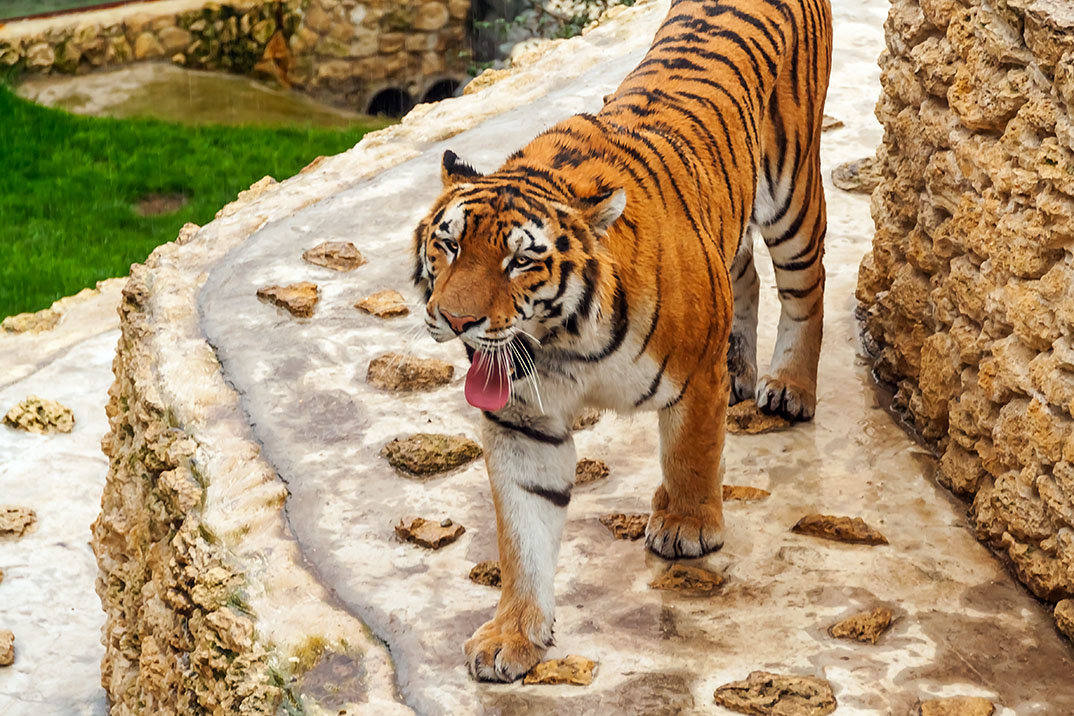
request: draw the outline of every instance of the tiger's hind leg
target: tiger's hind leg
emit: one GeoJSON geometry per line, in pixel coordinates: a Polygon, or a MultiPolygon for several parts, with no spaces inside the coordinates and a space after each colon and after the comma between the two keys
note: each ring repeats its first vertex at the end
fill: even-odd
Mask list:
{"type": "Polygon", "coordinates": [[[754,241],[752,226],[746,230],[734,259],[731,269],[731,276],[733,284],[734,314],[728,349],[727,365],[730,378],[730,406],[754,398],[756,393],[757,373],[756,358],[759,280],[754,263],[753,249],[754,241]]]}
{"type": "MultiPolygon", "coordinates": [[[[753,218],[771,254],[781,308],[776,342],[768,374],[760,380],[757,391],[757,406],[765,412],[780,415],[792,421],[810,420],[815,414],[818,366],[822,336],[825,273],[822,261],[826,228],[826,212],[819,158],[819,132],[803,131],[814,138],[800,149],[787,143],[767,151],[764,159],[767,169],[758,188],[758,199],[753,218]]],[[[792,136],[791,127],[784,127],[785,136],[792,136]]],[[[777,115],[772,121],[783,121],[777,115]]]]}

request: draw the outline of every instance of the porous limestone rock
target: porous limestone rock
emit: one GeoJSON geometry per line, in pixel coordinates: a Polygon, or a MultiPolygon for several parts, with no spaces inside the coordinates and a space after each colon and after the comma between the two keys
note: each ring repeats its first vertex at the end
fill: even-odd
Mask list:
{"type": "Polygon", "coordinates": [[[1074,599],[1064,599],[1057,603],[1054,610],[1054,616],[1059,630],[1066,634],[1068,638],[1074,639],[1074,599]]]}
{"type": "Polygon", "coordinates": [[[446,384],[452,380],[455,368],[447,362],[437,359],[425,359],[414,356],[395,353],[386,353],[371,360],[367,370],[367,379],[371,384],[386,390],[399,392],[431,390],[446,384]]]}
{"type": "Polygon", "coordinates": [[[716,690],[714,695],[716,703],[736,712],[761,716],[823,716],[834,711],[837,705],[831,686],[826,680],[814,677],[783,675],[761,671],[754,671],[744,680],[723,685],[716,690]]]}
{"type": "Polygon", "coordinates": [[[887,539],[879,532],[870,526],[860,517],[852,517],[811,514],[803,517],[793,526],[792,531],[801,534],[836,541],[860,544],[877,545],[888,544],[887,539]]]}
{"type": "Polygon", "coordinates": [[[305,318],[312,317],[315,307],[319,300],[319,293],[316,284],[306,281],[284,286],[274,285],[262,288],[257,291],[258,298],[284,309],[296,317],[305,318]]]}
{"type": "Polygon", "coordinates": [[[569,655],[561,659],[555,659],[539,663],[529,672],[524,676],[523,683],[527,685],[543,684],[548,685],[566,685],[587,686],[591,684],[594,678],[596,663],[589,659],[578,655],[569,655]]]}
{"type": "Polygon", "coordinates": [[[14,641],[14,634],[10,630],[4,629],[0,629],[0,667],[9,666],[14,663],[15,654],[14,641]]]}
{"type": "Polygon", "coordinates": [[[575,486],[583,485],[607,478],[610,473],[610,469],[604,461],[587,458],[583,458],[576,463],[575,480],[575,486]]]}
{"type": "Polygon", "coordinates": [[[500,566],[498,561],[483,561],[475,565],[469,572],[468,578],[476,583],[487,586],[496,587],[501,587],[501,573],[500,566]]]}
{"type": "Polygon", "coordinates": [[[394,290],[382,290],[362,299],[355,304],[356,308],[380,318],[404,316],[410,312],[404,297],[398,292],[394,290]]]}
{"type": "Polygon", "coordinates": [[[600,523],[608,529],[616,539],[627,540],[636,540],[644,536],[649,517],[649,513],[639,514],[634,514],[613,513],[598,517],[600,523]]]}
{"type": "Polygon", "coordinates": [[[420,517],[409,517],[400,520],[394,527],[396,535],[401,539],[431,549],[438,549],[455,541],[465,532],[465,528],[449,518],[438,521],[430,520],[420,517]]]}
{"type": "Polygon", "coordinates": [[[9,537],[20,538],[33,529],[37,519],[36,513],[33,509],[17,506],[0,506],[0,537],[9,537]]]}
{"type": "Polygon", "coordinates": [[[873,156],[841,164],[832,171],[832,181],[840,189],[851,192],[869,194],[880,184],[881,178],[876,160],[873,156]]]}
{"type": "Polygon", "coordinates": [[[729,407],[727,411],[727,425],[728,431],[734,434],[760,434],[782,429],[790,426],[789,421],[782,417],[761,412],[757,407],[754,400],[746,400],[729,407]]]}
{"type": "Polygon", "coordinates": [[[393,440],[382,449],[381,453],[392,466],[412,476],[426,477],[445,472],[469,463],[482,455],[482,448],[476,443],[463,435],[446,435],[421,433],[404,438],[393,440]]]}
{"type": "Polygon", "coordinates": [[[74,414],[70,409],[55,401],[31,395],[8,411],[4,417],[3,423],[13,428],[39,434],[69,433],[73,430],[75,422],[74,414]]]}
{"type": "Polygon", "coordinates": [[[995,711],[994,705],[990,700],[980,697],[951,697],[947,698],[935,699],[922,701],[918,706],[919,716],[991,716],[995,711]]]}
{"type": "Polygon", "coordinates": [[[829,626],[828,632],[831,637],[853,640],[865,643],[875,644],[883,633],[891,626],[893,616],[891,610],[885,607],[876,607],[870,611],[854,614],[829,626]]]}
{"type": "Polygon", "coordinates": [[[334,270],[346,272],[354,269],[365,263],[365,259],[354,245],[350,242],[326,241],[304,252],[301,257],[307,262],[334,270]]]}
{"type": "Polygon", "coordinates": [[[939,482],[973,501],[970,516],[977,535],[1010,560],[1015,572],[1038,598],[1054,601],[1074,596],[1074,418],[1074,311],[1070,299],[1074,283],[1074,15],[1070,4],[1051,0],[983,3],[966,0],[897,0],[886,24],[888,50],[880,58],[883,91],[875,109],[886,135],[877,155],[882,180],[871,199],[876,230],[872,250],[861,262],[857,292],[864,344],[872,355],[876,374],[896,387],[893,406],[941,456],[939,482]]]}
{"type": "Polygon", "coordinates": [[[703,568],[682,564],[674,564],[649,584],[650,588],[678,592],[691,596],[712,596],[723,584],[726,580],[722,575],[703,568]]]}
{"type": "Polygon", "coordinates": [[[23,313],[9,316],[0,321],[0,328],[9,333],[22,333],[31,332],[36,333],[50,330],[56,326],[61,318],[61,313],[50,308],[31,313],[23,313]]]}

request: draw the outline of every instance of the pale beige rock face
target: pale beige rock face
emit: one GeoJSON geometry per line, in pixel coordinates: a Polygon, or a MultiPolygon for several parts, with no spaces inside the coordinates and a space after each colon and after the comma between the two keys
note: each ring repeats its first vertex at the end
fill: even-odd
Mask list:
{"type": "Polygon", "coordinates": [[[894,405],[908,416],[921,435],[941,454],[939,482],[972,500],[971,517],[979,537],[1010,558],[1017,574],[1037,597],[1054,601],[1074,596],[1074,364],[1071,360],[1074,209],[1074,7],[1068,3],[1034,0],[988,3],[971,0],[895,0],[886,26],[888,49],[880,60],[884,90],[875,110],[886,132],[880,153],[884,180],[871,197],[876,230],[872,251],[861,263],[857,293],[867,344],[874,355],[878,374],[897,386],[894,405]]]}

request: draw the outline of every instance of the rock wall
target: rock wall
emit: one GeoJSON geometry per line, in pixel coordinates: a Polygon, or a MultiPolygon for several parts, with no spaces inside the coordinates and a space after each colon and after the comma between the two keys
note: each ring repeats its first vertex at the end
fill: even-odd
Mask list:
{"type": "Polygon", "coordinates": [[[141,61],[167,60],[183,66],[273,77],[286,86],[292,86],[339,105],[365,112],[385,89],[404,112],[419,101],[443,98],[465,80],[468,63],[466,24],[470,0],[233,0],[224,3],[189,0],[66,15],[45,20],[28,20],[0,26],[0,65],[37,73],[79,73],[141,61]]]}
{"type": "Polygon", "coordinates": [[[1024,584],[1041,599],[1057,603],[1056,620],[1069,636],[1074,579],[1074,58],[1074,6],[1062,0],[894,0],[886,25],[887,50],[881,58],[883,92],[875,110],[886,131],[878,156],[886,178],[871,197],[876,230],[873,249],[862,261],[857,292],[866,347],[874,355],[877,377],[898,387],[893,405],[905,414],[922,437],[940,451],[939,481],[972,501],[970,517],[979,537],[1007,556],[1024,584]]]}

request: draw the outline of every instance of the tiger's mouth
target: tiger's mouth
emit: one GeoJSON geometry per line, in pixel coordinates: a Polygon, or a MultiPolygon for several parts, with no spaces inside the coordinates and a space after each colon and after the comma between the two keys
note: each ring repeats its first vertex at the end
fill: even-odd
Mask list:
{"type": "Polygon", "coordinates": [[[473,347],[469,341],[465,341],[471,365],[467,373],[465,384],[465,396],[469,404],[482,410],[497,411],[506,406],[512,397],[514,381],[529,377],[534,370],[534,353],[526,337],[517,335],[510,338],[494,342],[491,346],[473,347]]]}

